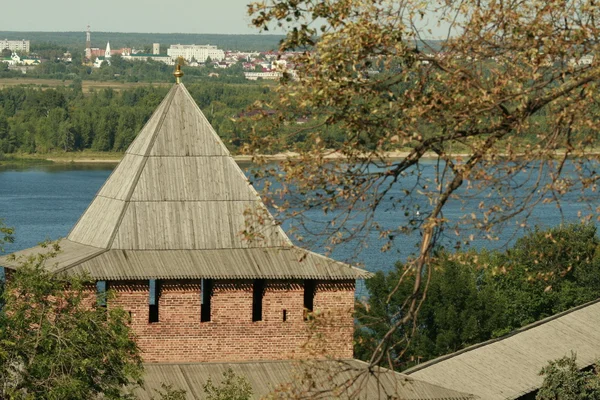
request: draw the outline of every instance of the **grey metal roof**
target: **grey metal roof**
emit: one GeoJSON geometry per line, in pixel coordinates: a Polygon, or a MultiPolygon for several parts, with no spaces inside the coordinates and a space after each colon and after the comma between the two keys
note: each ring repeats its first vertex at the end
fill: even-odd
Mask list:
{"type": "MultiPolygon", "coordinates": [[[[370,273],[295,247],[265,207],[261,199],[184,86],[176,83],[128,149],[123,158],[66,238],[61,241],[62,253],[48,262],[48,268],[60,272],[84,272],[97,279],[240,278],[296,278],[353,279],[369,277],[370,273]]],[[[13,268],[19,264],[3,256],[0,265],[13,268]]],[[[44,251],[36,247],[18,253],[24,255],[44,251]]]]}
{"type": "Polygon", "coordinates": [[[472,400],[478,397],[424,382],[381,368],[376,369],[372,372],[368,371],[366,363],[356,360],[344,360],[340,361],[312,361],[308,362],[282,361],[232,363],[162,364],[145,364],[144,386],[133,391],[140,400],[150,400],[157,395],[156,390],[161,390],[161,383],[172,384],[175,389],[185,389],[188,399],[204,399],[203,387],[209,377],[214,384],[218,385],[222,381],[223,372],[230,368],[238,375],[246,378],[252,386],[254,398],[261,398],[270,394],[275,398],[291,398],[282,393],[273,393],[276,389],[287,388],[300,395],[294,398],[327,399],[340,396],[336,398],[377,399],[433,400],[472,400]],[[310,387],[307,378],[307,373],[313,377],[315,385],[310,387]],[[329,390],[336,385],[340,387],[334,394],[329,390]]]}
{"type": "Polygon", "coordinates": [[[457,390],[476,394],[484,399],[496,400],[505,399],[515,399],[538,389],[543,382],[543,377],[538,374],[548,361],[558,359],[576,352],[578,365],[583,368],[594,364],[600,357],[600,299],[522,328],[504,337],[476,345],[457,352],[422,364],[403,372],[413,377],[457,390]]]}

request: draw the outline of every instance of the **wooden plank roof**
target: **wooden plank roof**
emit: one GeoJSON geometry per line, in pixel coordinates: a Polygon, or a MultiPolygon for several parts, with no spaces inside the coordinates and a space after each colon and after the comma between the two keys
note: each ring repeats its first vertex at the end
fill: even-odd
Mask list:
{"type": "Polygon", "coordinates": [[[126,152],[124,157],[70,233],[67,239],[85,245],[110,249],[149,250],[209,249],[225,249],[290,246],[291,242],[263,205],[259,196],[235,162],[225,146],[183,85],[175,84],[126,152]],[[254,233],[253,240],[240,234],[244,231],[254,233]]]}
{"type": "MultiPolygon", "coordinates": [[[[62,253],[48,265],[52,270],[68,272],[84,272],[97,279],[240,278],[273,278],[354,279],[368,277],[369,273],[295,247],[265,207],[261,199],[184,86],[175,84],[128,149],[123,158],[66,238],[61,241],[62,253]]],[[[18,264],[3,256],[0,264],[12,268],[18,264]]],[[[24,256],[43,249],[38,247],[18,253],[24,256]]]]}
{"type": "MultiPolygon", "coordinates": [[[[184,389],[188,400],[205,398],[203,387],[209,377],[216,386],[221,382],[223,374],[230,367],[236,375],[245,377],[251,385],[254,399],[262,398],[279,388],[286,387],[298,390],[306,383],[306,371],[310,372],[316,384],[307,391],[304,398],[322,399],[337,398],[348,398],[353,394],[355,399],[383,399],[424,400],[472,400],[478,397],[420,381],[379,367],[372,372],[368,371],[366,363],[356,360],[343,360],[339,361],[313,361],[309,362],[287,361],[279,361],[228,363],[162,364],[145,364],[144,386],[133,391],[139,400],[149,400],[155,397],[162,383],[172,384],[174,389],[184,389]],[[335,395],[329,391],[321,392],[332,387],[331,382],[346,388],[335,395]]],[[[291,398],[282,393],[279,397],[276,393],[273,398],[291,398]]]]}
{"type": "Polygon", "coordinates": [[[539,388],[543,382],[543,376],[538,375],[542,368],[547,365],[548,361],[558,359],[576,352],[578,365],[582,368],[592,365],[600,358],[600,299],[526,326],[504,337],[475,345],[455,353],[435,359],[405,371],[410,376],[460,391],[476,394],[482,398],[491,400],[516,399],[539,388]]]}

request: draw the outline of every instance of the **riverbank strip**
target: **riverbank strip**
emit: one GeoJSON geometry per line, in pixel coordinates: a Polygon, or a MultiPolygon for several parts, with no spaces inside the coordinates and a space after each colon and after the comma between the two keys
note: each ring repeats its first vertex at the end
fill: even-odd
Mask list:
{"type": "MultiPolygon", "coordinates": [[[[118,163],[121,159],[124,153],[107,153],[107,158],[102,154],[86,155],[84,151],[81,156],[73,157],[69,157],[69,153],[58,155],[52,155],[44,159],[58,163],[118,163]]],[[[264,155],[258,156],[263,160],[269,162],[284,161],[288,159],[299,159],[301,154],[292,152],[287,152],[270,155],[264,155]]],[[[410,153],[407,151],[395,151],[393,152],[387,152],[385,156],[385,160],[392,161],[401,160],[407,157],[410,153]]],[[[254,161],[255,156],[247,155],[234,155],[233,157],[236,162],[249,163],[254,161]]],[[[333,160],[342,160],[346,158],[338,152],[332,152],[324,155],[324,159],[333,160]]],[[[436,153],[427,153],[422,157],[425,159],[437,159],[436,153]]],[[[468,157],[468,154],[455,154],[454,157],[459,158],[468,157]]]]}
{"type": "MultiPolygon", "coordinates": [[[[9,156],[0,157],[0,165],[15,164],[21,165],[26,164],[70,163],[83,164],[116,164],[121,161],[125,153],[109,152],[76,152],[74,153],[40,154],[9,156]]],[[[286,152],[270,155],[262,155],[258,158],[267,162],[276,162],[300,158],[300,154],[292,152],[286,152]]],[[[393,162],[404,159],[411,153],[408,151],[394,151],[385,153],[384,160],[393,162]]],[[[247,155],[233,155],[234,160],[239,163],[251,163],[255,160],[255,156],[247,155]]],[[[338,152],[332,151],[324,155],[324,158],[330,160],[344,160],[346,157],[338,152]]],[[[421,158],[427,160],[434,160],[438,158],[437,154],[433,153],[425,153],[421,158]]],[[[465,153],[452,154],[452,158],[457,159],[467,159],[470,155],[465,153]]],[[[600,156],[600,151],[590,151],[587,155],[596,157],[600,156]]],[[[565,153],[558,151],[552,155],[556,157],[562,157],[565,153]]]]}

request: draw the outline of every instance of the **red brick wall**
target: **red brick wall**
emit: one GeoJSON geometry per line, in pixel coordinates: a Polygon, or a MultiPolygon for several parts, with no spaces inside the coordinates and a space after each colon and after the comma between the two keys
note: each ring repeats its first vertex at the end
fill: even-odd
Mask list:
{"type": "Polygon", "coordinates": [[[201,297],[199,281],[162,281],[159,302],[159,323],[148,323],[148,308],[149,287],[147,281],[122,282],[110,282],[109,287],[117,295],[108,305],[118,305],[131,313],[131,323],[146,362],[188,362],[266,360],[274,360],[296,358],[321,358],[327,356],[337,358],[352,358],[354,288],[354,281],[318,281],[314,302],[315,318],[305,322],[303,312],[303,281],[266,281],[263,303],[263,321],[252,322],[252,280],[214,281],[213,289],[211,322],[200,322],[201,297]],[[287,310],[287,322],[283,321],[283,309],[287,310]]]}

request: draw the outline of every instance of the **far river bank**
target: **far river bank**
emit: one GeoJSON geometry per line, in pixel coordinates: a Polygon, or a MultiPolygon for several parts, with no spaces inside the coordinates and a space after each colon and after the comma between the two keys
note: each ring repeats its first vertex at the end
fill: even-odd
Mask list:
{"type": "MultiPolygon", "coordinates": [[[[4,155],[4,158],[0,153],[0,166],[9,166],[14,165],[18,166],[50,163],[65,164],[69,163],[86,164],[116,164],[121,161],[125,153],[109,152],[98,152],[85,151],[81,152],[73,152],[42,154],[30,154],[4,155]]],[[[284,152],[270,155],[261,155],[257,156],[249,155],[234,155],[233,158],[239,163],[248,164],[255,162],[259,159],[268,162],[273,162],[284,161],[290,159],[299,159],[301,154],[293,152],[284,152]]],[[[386,152],[384,156],[385,160],[392,162],[401,160],[409,156],[410,152],[403,150],[386,152]]],[[[346,158],[343,154],[332,150],[324,155],[324,158],[330,160],[343,160],[346,158]]],[[[436,160],[439,156],[433,152],[429,152],[420,157],[424,160],[436,160]]],[[[457,160],[466,159],[471,155],[467,153],[455,153],[450,156],[457,160]]],[[[593,157],[600,157],[600,151],[590,151],[585,155],[593,157]]],[[[551,155],[559,159],[564,156],[564,152],[560,151],[556,151],[551,155]]],[[[499,154],[500,158],[505,155],[499,154]]]]}

